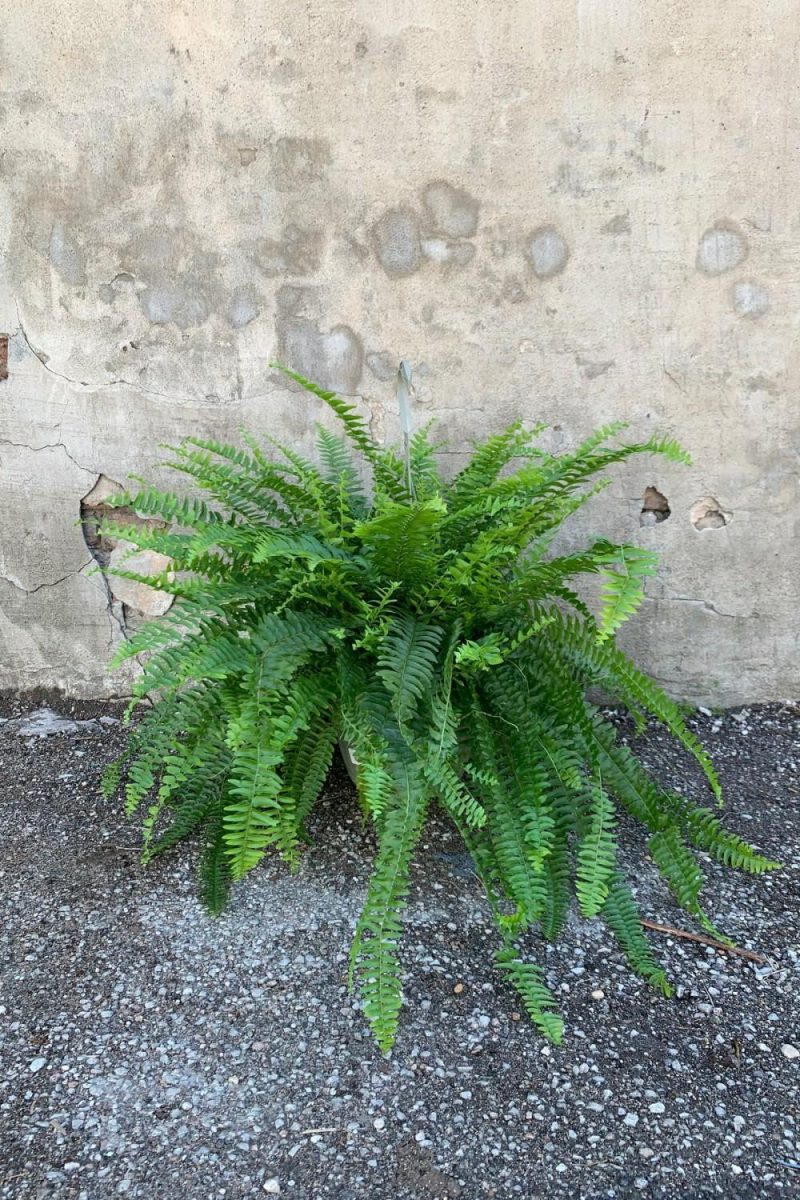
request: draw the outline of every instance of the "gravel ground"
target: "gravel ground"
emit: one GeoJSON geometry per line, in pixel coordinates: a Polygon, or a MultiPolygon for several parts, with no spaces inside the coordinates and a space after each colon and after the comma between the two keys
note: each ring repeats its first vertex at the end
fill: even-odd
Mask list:
{"type": "MultiPolygon", "coordinates": [[[[800,708],[788,705],[697,716],[693,723],[710,747],[727,785],[729,824],[786,865],[783,871],[759,880],[710,868],[706,902],[713,918],[743,945],[768,956],[764,967],[687,941],[652,936],[679,990],[675,1000],[662,1001],[630,975],[600,923],[573,920],[557,948],[530,943],[564,1005],[568,1038],[559,1050],[541,1042],[490,965],[495,939],[469,862],[446,827],[431,827],[417,866],[404,955],[407,1004],[396,1049],[384,1059],[345,990],[346,955],[372,852],[343,770],[334,771],[315,826],[318,839],[295,878],[270,862],[239,887],[228,914],[211,921],[195,900],[190,847],[143,870],[137,859],[138,827],[98,796],[98,774],[123,742],[114,707],[50,700],[62,716],[87,721],[41,735],[18,719],[43,701],[40,697],[0,704],[2,926],[0,932],[2,1063],[0,1101],[0,1198],[206,1200],[275,1194],[299,1198],[572,1197],[758,1197],[795,1195],[800,1184],[798,966],[800,708]]],[[[672,786],[702,794],[695,771],[662,733],[652,729],[640,741],[641,754],[672,786]]],[[[636,865],[639,901],[650,919],[687,928],[648,867],[636,865]]],[[[639,838],[628,830],[625,854],[638,864],[639,838]]]]}

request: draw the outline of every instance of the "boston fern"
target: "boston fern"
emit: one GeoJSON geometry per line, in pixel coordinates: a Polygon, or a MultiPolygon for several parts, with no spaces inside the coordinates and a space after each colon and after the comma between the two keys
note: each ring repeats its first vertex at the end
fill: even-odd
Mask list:
{"type": "Polygon", "coordinates": [[[715,932],[699,901],[703,876],[692,848],[707,852],[728,865],[757,873],[775,866],[722,826],[715,813],[657,785],[586,695],[599,687],[640,717],[647,712],[667,726],[699,764],[716,799],[721,793],[714,769],[676,705],[616,647],[613,634],[639,603],[656,557],[642,548],[601,540],[578,552],[555,555],[550,546],[564,520],[603,484],[589,482],[607,468],[643,451],[687,462],[676,442],[664,438],[612,448],[619,424],[603,428],[569,454],[547,454],[519,422],[480,443],[465,468],[446,482],[426,431],[406,438],[402,453],[376,445],[363,421],[346,401],[286,371],[339,416],[346,439],[319,428],[319,466],[273,442],[269,455],[249,437],[244,450],[192,437],[173,450],[172,465],[210,497],[206,502],[148,488],[112,501],[154,521],[104,527],[113,536],[169,556],[174,569],[157,578],[121,572],[177,596],[167,616],[146,624],[116,657],[144,656],[133,703],[152,700],[104,783],[110,795],[124,778],[129,811],[146,801],[145,860],[200,831],[204,900],[218,913],[230,888],[273,849],[295,868],[338,741],[346,742],[356,759],[358,798],[378,841],[374,867],[350,959],[379,1047],[392,1046],[401,1006],[401,976],[397,955],[412,858],[427,818],[437,808],[457,827],[487,892],[499,933],[495,961],[544,1035],[558,1043],[563,1025],[539,967],[524,958],[521,939],[530,928],[557,939],[574,891],[581,914],[606,921],[635,971],[667,996],[671,989],[647,942],[628,882],[616,861],[618,812],[627,812],[647,829],[649,853],[680,905],[706,929],[715,932]],[[602,602],[595,618],[573,588],[576,577],[589,573],[600,577],[602,602]]]}

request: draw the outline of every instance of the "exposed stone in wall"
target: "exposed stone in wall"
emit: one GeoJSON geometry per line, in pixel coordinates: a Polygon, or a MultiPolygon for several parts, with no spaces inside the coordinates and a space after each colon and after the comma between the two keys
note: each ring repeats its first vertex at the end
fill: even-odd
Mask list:
{"type": "Polygon", "coordinates": [[[61,224],[57,222],[53,227],[50,238],[49,249],[49,256],[53,265],[66,283],[76,287],[83,286],[86,282],[85,254],[61,224]]]}
{"type": "Polygon", "coordinates": [[[253,287],[237,287],[231,297],[228,308],[228,318],[234,329],[242,329],[255,320],[260,314],[260,301],[253,287]]]}
{"type": "Polygon", "coordinates": [[[126,490],[109,476],[101,474],[88,494],[80,500],[80,517],[84,538],[92,556],[102,571],[108,598],[110,611],[125,633],[130,609],[145,616],[162,616],[173,604],[173,595],[116,573],[121,570],[140,575],[159,575],[170,571],[172,563],[168,557],[148,549],[138,550],[129,542],[119,537],[108,527],[112,524],[140,528],[163,528],[163,522],[141,516],[128,506],[114,506],[108,502],[126,490]]]}
{"type": "Polygon", "coordinates": [[[659,524],[669,518],[671,511],[667,498],[654,486],[648,486],[644,493],[640,518],[640,525],[650,525],[659,524]]]}
{"type": "Polygon", "coordinates": [[[374,377],[384,383],[394,379],[397,374],[398,366],[394,358],[385,351],[373,352],[366,355],[366,365],[374,377]]]}
{"type": "Polygon", "coordinates": [[[700,532],[719,529],[726,527],[732,518],[732,514],[724,509],[713,496],[705,496],[695,502],[690,510],[690,519],[695,528],[700,532]]]}
{"type": "Polygon", "coordinates": [[[631,229],[630,216],[628,212],[624,212],[617,215],[607,222],[601,228],[601,233],[616,237],[626,235],[631,233],[631,229]]]}
{"type": "MultiPolygon", "coordinates": [[[[108,503],[116,496],[121,495],[124,491],[122,485],[102,473],[89,492],[80,501],[80,520],[85,541],[96,562],[103,567],[107,567],[116,541],[100,531],[101,523],[107,519],[113,519],[116,512],[116,519],[121,522],[125,519],[122,509],[116,510],[108,503]]],[[[135,515],[128,510],[127,517],[132,519],[135,515]]]]}
{"type": "Polygon", "coordinates": [[[579,354],[576,357],[576,361],[580,368],[583,376],[588,380],[596,379],[606,374],[613,369],[616,364],[615,359],[592,359],[579,354]]]}
{"type": "Polygon", "coordinates": [[[473,259],[475,252],[475,246],[469,243],[455,242],[436,237],[423,239],[421,246],[423,254],[433,262],[443,265],[450,265],[465,266],[473,259]]]}
{"type": "Polygon", "coordinates": [[[109,584],[114,598],[124,605],[148,616],[160,616],[167,612],[173,603],[173,597],[170,593],[156,589],[144,583],[114,573],[121,570],[145,576],[157,576],[170,571],[172,560],[166,556],[150,550],[135,551],[130,543],[119,541],[111,551],[108,564],[109,574],[109,584]]]}
{"type": "Polygon", "coordinates": [[[302,276],[312,274],[319,268],[324,240],[319,230],[304,228],[291,224],[284,228],[280,237],[260,239],[256,244],[253,257],[256,264],[266,277],[273,278],[287,275],[302,276]]]}
{"type": "Polygon", "coordinates": [[[300,189],[325,180],[327,169],[332,161],[332,152],[330,144],[326,139],[317,137],[284,136],[279,138],[275,144],[272,159],[272,176],[278,188],[293,195],[300,189]]]}
{"type": "Polygon", "coordinates": [[[444,180],[434,180],[422,190],[422,209],[420,213],[408,207],[387,210],[375,223],[371,232],[377,259],[388,275],[398,277],[414,274],[422,264],[423,258],[442,267],[466,267],[475,256],[476,246],[469,239],[476,234],[478,226],[479,202],[464,190],[444,180]]]}

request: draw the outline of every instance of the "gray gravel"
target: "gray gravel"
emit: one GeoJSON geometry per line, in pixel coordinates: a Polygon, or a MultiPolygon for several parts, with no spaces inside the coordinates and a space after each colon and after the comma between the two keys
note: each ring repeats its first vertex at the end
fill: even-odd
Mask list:
{"type": "MultiPolygon", "coordinates": [[[[346,954],[372,851],[343,771],[334,772],[314,831],[319,840],[294,878],[271,862],[240,885],[229,913],[215,922],[196,901],[190,847],[144,870],[137,860],[138,827],[98,797],[98,773],[122,743],[114,707],[49,700],[61,717],[91,723],[42,732],[18,722],[37,705],[7,700],[0,708],[0,759],[4,784],[0,808],[2,1089],[0,1093],[0,1198],[189,1200],[280,1195],[298,1198],[570,1197],[756,1197],[794,1195],[800,1180],[798,1133],[798,907],[800,748],[798,709],[790,705],[697,717],[696,726],[709,743],[727,785],[730,824],[787,865],[785,871],[759,880],[711,869],[706,901],[713,917],[742,944],[768,956],[764,967],[680,939],[653,938],[679,990],[675,1001],[661,1001],[630,975],[600,923],[573,921],[558,948],[530,944],[562,1001],[568,1025],[566,1044],[557,1050],[541,1042],[490,965],[495,939],[469,862],[446,827],[431,828],[417,867],[405,951],[407,1005],[397,1046],[388,1059],[379,1055],[345,986],[346,954]]],[[[676,787],[702,795],[695,771],[655,729],[641,743],[642,754],[676,787]]],[[[639,900],[650,918],[687,929],[648,867],[636,866],[639,900]]],[[[626,831],[627,860],[639,863],[639,838],[626,831]]]]}

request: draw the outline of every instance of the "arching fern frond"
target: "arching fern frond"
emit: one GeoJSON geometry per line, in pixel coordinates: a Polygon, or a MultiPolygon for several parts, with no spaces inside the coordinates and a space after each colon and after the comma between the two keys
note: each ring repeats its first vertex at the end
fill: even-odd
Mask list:
{"type": "Polygon", "coordinates": [[[377,659],[377,671],[392,699],[392,706],[399,720],[404,721],[412,715],[420,701],[431,689],[443,632],[442,628],[410,614],[405,614],[393,619],[377,659]]]}
{"type": "Polygon", "coordinates": [[[583,818],[586,828],[580,839],[576,857],[576,891],[582,915],[592,917],[599,913],[608,894],[609,883],[614,873],[615,861],[615,826],[613,805],[601,784],[593,781],[590,786],[586,813],[583,818]]]}
{"type": "Polygon", "coordinates": [[[655,573],[657,562],[656,553],[631,546],[619,546],[610,558],[603,572],[602,607],[598,627],[598,639],[605,642],[627,620],[637,611],[644,597],[644,580],[655,573]]]}
{"type": "Polygon", "coordinates": [[[522,959],[513,945],[508,945],[495,954],[495,963],[501,973],[507,976],[521,997],[526,1011],[533,1022],[550,1042],[559,1046],[563,1038],[564,1022],[556,1011],[556,1000],[543,981],[543,973],[539,967],[522,959]]]}
{"type": "Polygon", "coordinates": [[[641,919],[630,889],[622,874],[617,872],[614,876],[601,910],[601,915],[616,937],[632,969],[666,997],[672,996],[672,989],[663,970],[654,958],[641,924],[641,919]]]}
{"type": "Polygon", "coordinates": [[[402,1000],[400,974],[397,956],[401,932],[401,915],[408,888],[411,858],[424,822],[427,798],[414,772],[405,764],[397,763],[394,771],[396,791],[391,804],[381,820],[379,850],[354,942],[354,956],[360,981],[365,1013],[381,1049],[388,1050],[394,1041],[402,1000]]]}

